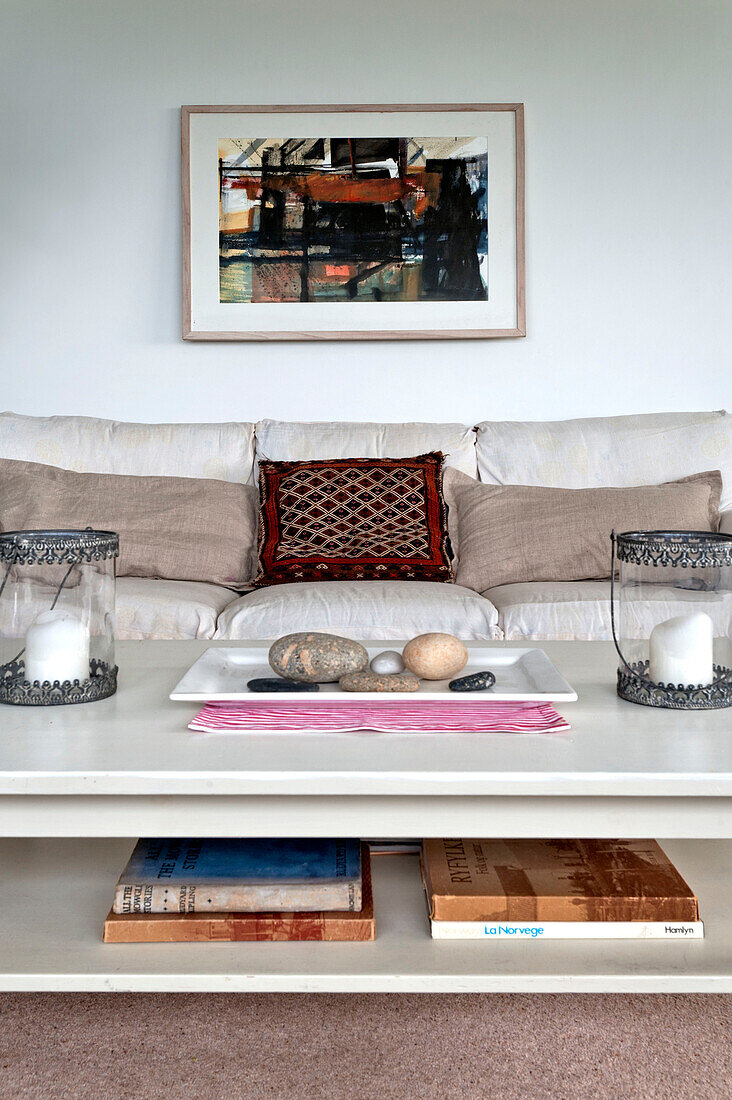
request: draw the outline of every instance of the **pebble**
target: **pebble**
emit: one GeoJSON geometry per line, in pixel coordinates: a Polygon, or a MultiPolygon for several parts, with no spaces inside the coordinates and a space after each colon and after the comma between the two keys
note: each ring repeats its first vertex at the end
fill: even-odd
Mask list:
{"type": "Polygon", "coordinates": [[[468,652],[462,641],[450,634],[434,632],[417,636],[407,643],[403,651],[403,657],[406,668],[422,679],[437,680],[449,679],[457,675],[466,665],[468,658],[468,652]]]}
{"type": "Polygon", "coordinates": [[[488,670],[484,670],[451,681],[448,686],[451,691],[460,692],[468,692],[485,690],[491,687],[495,684],[496,679],[494,674],[488,670]]]}
{"type": "Polygon", "coordinates": [[[370,663],[370,669],[377,674],[392,674],[404,672],[405,666],[402,656],[398,651],[392,650],[388,650],[380,653],[373,658],[370,663]]]}
{"type": "Polygon", "coordinates": [[[395,674],[380,674],[370,671],[360,671],[347,674],[340,679],[340,686],[343,691],[350,692],[416,692],[419,688],[419,682],[418,678],[407,672],[395,674]]]}
{"type": "Polygon", "coordinates": [[[323,633],[301,632],[287,635],[274,642],[269,651],[269,663],[273,670],[282,677],[302,683],[329,683],[338,681],[346,673],[357,672],[367,668],[369,659],[367,651],[361,644],[350,639],[323,633]]]}
{"type": "Polygon", "coordinates": [[[248,690],[255,693],[272,692],[315,692],[319,691],[319,685],[315,683],[298,682],[293,680],[284,679],[277,677],[263,677],[250,680],[247,684],[248,690]]]}

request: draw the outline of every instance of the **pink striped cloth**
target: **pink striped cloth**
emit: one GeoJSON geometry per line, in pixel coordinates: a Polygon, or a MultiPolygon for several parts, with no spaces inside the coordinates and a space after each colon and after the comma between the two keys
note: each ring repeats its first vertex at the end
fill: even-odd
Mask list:
{"type": "Polygon", "coordinates": [[[491,732],[544,733],[565,732],[572,727],[549,703],[476,702],[470,704],[448,701],[428,701],[418,704],[407,701],[397,701],[390,703],[325,701],[315,704],[299,701],[209,702],[190,722],[188,729],[201,732],[276,731],[311,731],[344,732],[367,730],[382,732],[491,732]]]}

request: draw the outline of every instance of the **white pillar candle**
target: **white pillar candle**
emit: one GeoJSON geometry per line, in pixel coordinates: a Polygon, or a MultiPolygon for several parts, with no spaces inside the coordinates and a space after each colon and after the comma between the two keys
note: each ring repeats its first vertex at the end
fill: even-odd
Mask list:
{"type": "Polygon", "coordinates": [[[43,681],[87,680],[90,675],[89,650],[90,646],[89,629],[75,616],[66,611],[54,610],[42,613],[28,629],[25,641],[25,677],[28,682],[43,681]]]}
{"type": "Polygon", "coordinates": [[[659,683],[689,686],[710,684],[713,680],[713,622],[703,611],[674,617],[659,624],[652,631],[650,637],[650,660],[649,675],[654,682],[659,683]]]}

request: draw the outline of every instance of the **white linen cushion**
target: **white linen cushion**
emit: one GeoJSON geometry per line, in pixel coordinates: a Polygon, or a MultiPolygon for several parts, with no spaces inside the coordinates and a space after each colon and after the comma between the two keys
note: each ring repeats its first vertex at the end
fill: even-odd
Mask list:
{"type": "Polygon", "coordinates": [[[302,461],[312,459],[351,458],[395,458],[412,457],[440,449],[446,456],[446,465],[459,469],[473,478],[477,477],[477,465],[475,449],[475,432],[472,427],[455,423],[426,423],[290,422],[263,420],[256,423],[256,449],[258,458],[275,461],[302,461]]]}
{"type": "MultiPolygon", "coordinates": [[[[610,580],[603,581],[547,582],[513,583],[488,589],[484,594],[498,609],[500,627],[506,640],[612,640],[610,610],[610,580]]],[[[617,627],[623,638],[647,638],[653,626],[669,618],[688,613],[703,603],[703,610],[710,614],[718,633],[726,634],[732,613],[732,600],[727,594],[711,603],[708,593],[686,592],[660,585],[656,587],[645,586],[642,600],[626,603],[617,627]]]]}
{"type": "Polygon", "coordinates": [[[219,615],[236,594],[229,589],[201,582],[162,580],[132,577],[121,577],[116,581],[116,637],[123,639],[210,639],[214,636],[219,615]]]}
{"type": "Polygon", "coordinates": [[[256,590],[235,600],[220,615],[215,637],[237,639],[273,639],[288,633],[304,630],[326,631],[363,640],[405,638],[432,631],[444,631],[465,639],[488,640],[501,637],[497,627],[498,612],[489,601],[471,590],[439,582],[415,581],[334,581],[287,583],[256,590]]]}
{"type": "Polygon", "coordinates": [[[500,628],[506,640],[534,639],[555,640],[606,640],[611,638],[610,619],[610,581],[578,581],[574,582],[522,582],[496,586],[483,593],[498,608],[500,628]]]}
{"type": "Polygon", "coordinates": [[[206,478],[254,485],[254,423],[186,424],[157,424],[129,423],[79,416],[36,417],[5,412],[0,414],[0,457],[48,464],[79,472],[206,478]]]}
{"type": "MultiPolygon", "coordinates": [[[[213,638],[219,614],[236,595],[229,589],[206,583],[123,577],[116,581],[116,617],[115,636],[120,639],[208,639],[213,638]]],[[[11,587],[0,602],[0,638],[9,638],[11,634],[14,594],[11,587]]],[[[37,585],[34,594],[38,614],[49,609],[56,593],[56,586],[37,585]]],[[[27,586],[23,586],[23,591],[18,593],[19,598],[27,600],[27,586]]]]}
{"type": "Polygon", "coordinates": [[[570,488],[619,487],[667,482],[708,469],[721,469],[723,480],[721,511],[732,509],[732,417],[723,411],[693,413],[669,413],[545,422],[482,422],[478,425],[477,456],[480,479],[486,483],[540,485],[570,488]]]}

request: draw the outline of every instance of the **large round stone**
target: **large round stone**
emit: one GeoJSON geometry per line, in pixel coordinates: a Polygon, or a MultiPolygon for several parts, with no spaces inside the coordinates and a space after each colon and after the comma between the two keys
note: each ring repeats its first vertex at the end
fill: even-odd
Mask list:
{"type": "Polygon", "coordinates": [[[422,679],[433,680],[449,679],[457,675],[466,665],[468,658],[468,652],[462,641],[450,634],[434,632],[417,636],[407,643],[403,651],[403,658],[407,669],[422,679]]]}
{"type": "Polygon", "coordinates": [[[338,681],[345,674],[366,669],[369,660],[367,651],[361,644],[350,639],[324,633],[300,632],[281,637],[271,646],[268,657],[271,668],[282,677],[304,683],[329,683],[338,681]]]}

